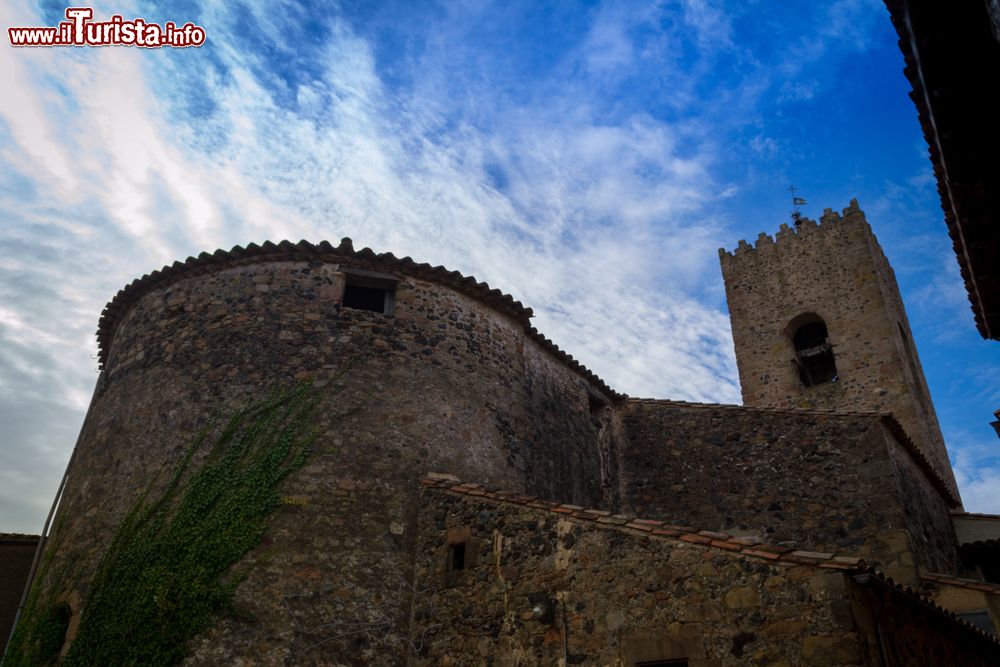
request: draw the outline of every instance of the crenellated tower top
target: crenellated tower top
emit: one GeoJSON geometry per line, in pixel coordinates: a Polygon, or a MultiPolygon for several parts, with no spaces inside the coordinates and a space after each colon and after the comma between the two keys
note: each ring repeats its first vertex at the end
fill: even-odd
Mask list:
{"type": "Polygon", "coordinates": [[[765,232],[761,232],[753,245],[742,239],[731,253],[724,248],[719,249],[720,258],[724,261],[726,257],[740,256],[757,251],[765,252],[776,245],[785,244],[804,238],[818,232],[826,232],[839,225],[848,224],[861,224],[871,233],[864,212],[860,209],[857,199],[851,199],[850,204],[839,213],[830,208],[826,208],[818,221],[805,217],[800,218],[800,223],[792,227],[785,223],[780,224],[778,231],[773,238],[765,232]]]}
{"type": "Polygon", "coordinates": [[[856,199],[839,213],[827,207],[818,222],[804,217],[795,227],[783,223],[774,238],[762,232],[753,245],[742,239],[733,252],[719,250],[730,314],[744,404],[757,407],[819,408],[846,412],[860,410],[892,412],[943,477],[955,488],[953,475],[894,274],[856,199]]]}

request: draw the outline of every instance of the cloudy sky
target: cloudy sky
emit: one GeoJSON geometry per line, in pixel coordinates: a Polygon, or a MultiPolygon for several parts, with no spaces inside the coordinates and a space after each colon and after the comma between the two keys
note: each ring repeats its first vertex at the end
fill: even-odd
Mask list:
{"type": "MultiPolygon", "coordinates": [[[[880,0],[839,0],[824,3],[724,0],[582,4],[505,0],[441,4],[351,2],[335,5],[282,2],[96,3],[95,14],[204,26],[208,43],[197,49],[78,48],[12,49],[4,32],[0,55],[0,532],[38,532],[65,466],[97,376],[95,330],[100,310],[123,284],[176,259],[252,241],[341,239],[456,269],[500,287],[534,308],[536,326],[618,389],[631,395],[739,403],[739,392],[717,251],[788,221],[790,183],[796,184],[812,218],[857,196],[895,268],[968,511],[1000,512],[1000,448],[988,423],[1000,402],[1000,345],[978,337],[958,273],[888,15],[880,0]]],[[[5,0],[0,6],[1,26],[56,26],[66,5],[5,0]]]]}

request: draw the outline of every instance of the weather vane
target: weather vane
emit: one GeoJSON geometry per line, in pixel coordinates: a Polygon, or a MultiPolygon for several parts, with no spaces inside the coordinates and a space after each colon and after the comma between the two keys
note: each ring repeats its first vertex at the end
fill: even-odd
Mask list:
{"type": "Polygon", "coordinates": [[[791,214],[791,218],[796,226],[800,225],[802,221],[802,215],[798,207],[807,204],[806,199],[794,196],[797,189],[794,185],[789,185],[788,190],[792,195],[793,211],[791,214]]]}

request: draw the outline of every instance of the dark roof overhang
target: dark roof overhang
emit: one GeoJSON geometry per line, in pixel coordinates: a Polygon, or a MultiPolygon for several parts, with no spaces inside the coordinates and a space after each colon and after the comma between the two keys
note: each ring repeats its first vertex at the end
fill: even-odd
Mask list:
{"type": "Polygon", "coordinates": [[[920,122],[928,146],[947,226],[971,303],[977,328],[984,337],[1000,341],[1000,158],[1000,106],[995,101],[1000,82],[1000,5],[982,0],[968,0],[953,3],[928,0],[885,0],[897,33],[906,65],[904,72],[912,87],[910,96],[917,108],[920,122]]]}

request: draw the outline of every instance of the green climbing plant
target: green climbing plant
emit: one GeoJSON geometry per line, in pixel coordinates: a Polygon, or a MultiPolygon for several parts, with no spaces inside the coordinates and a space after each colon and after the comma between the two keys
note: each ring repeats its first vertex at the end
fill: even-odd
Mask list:
{"type": "MultiPolygon", "coordinates": [[[[316,435],[312,417],[318,398],[307,385],[276,393],[237,412],[223,428],[206,427],[195,439],[158,499],[141,498],[127,514],[100,563],[86,596],[80,628],[63,663],[69,666],[139,665],[153,666],[177,664],[185,655],[187,642],[210,625],[215,614],[231,609],[232,595],[240,579],[231,568],[259,542],[265,531],[267,516],[279,506],[278,484],[304,463],[316,435]],[[210,440],[210,450],[202,457],[198,457],[210,440]]],[[[5,667],[51,664],[57,658],[65,632],[64,617],[50,601],[26,610],[24,632],[19,631],[5,661],[5,667]]]]}

